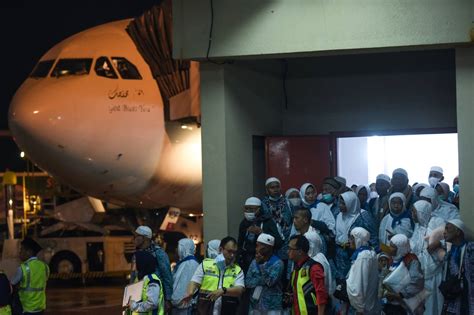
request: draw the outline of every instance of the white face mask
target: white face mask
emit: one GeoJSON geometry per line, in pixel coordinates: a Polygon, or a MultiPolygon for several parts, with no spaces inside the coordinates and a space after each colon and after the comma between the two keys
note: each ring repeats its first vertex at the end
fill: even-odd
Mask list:
{"type": "Polygon", "coordinates": [[[368,199],[373,199],[378,197],[379,196],[377,192],[375,191],[371,191],[369,196],[371,197],[368,199]]]}
{"type": "Polygon", "coordinates": [[[253,212],[244,212],[245,219],[249,221],[254,221],[256,217],[255,213],[253,212]]]}
{"type": "Polygon", "coordinates": [[[301,205],[301,198],[289,198],[288,200],[293,207],[296,207],[301,205]]]}
{"type": "Polygon", "coordinates": [[[438,183],[439,183],[440,179],[435,177],[429,177],[429,180],[428,181],[431,187],[434,188],[435,188],[438,183]]]}

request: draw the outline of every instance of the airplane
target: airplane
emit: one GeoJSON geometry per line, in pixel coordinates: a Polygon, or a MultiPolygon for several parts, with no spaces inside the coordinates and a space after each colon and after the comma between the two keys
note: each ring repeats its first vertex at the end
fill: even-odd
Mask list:
{"type": "Polygon", "coordinates": [[[31,160],[54,177],[84,194],[122,206],[157,209],[171,206],[184,210],[201,212],[202,205],[201,131],[196,125],[186,126],[179,122],[165,121],[163,100],[157,82],[153,77],[150,68],[141,55],[126,30],[131,18],[101,25],[76,34],[57,44],[42,56],[30,75],[13,96],[9,110],[9,126],[15,141],[31,160]]]}

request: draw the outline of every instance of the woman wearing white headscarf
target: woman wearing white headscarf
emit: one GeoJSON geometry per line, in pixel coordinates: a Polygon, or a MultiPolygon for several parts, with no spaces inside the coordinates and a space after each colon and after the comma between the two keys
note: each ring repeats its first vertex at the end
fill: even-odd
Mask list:
{"type": "Polygon", "coordinates": [[[442,262],[438,259],[437,255],[431,255],[428,251],[428,238],[431,232],[431,230],[427,227],[431,219],[440,219],[436,217],[431,217],[431,204],[424,200],[418,200],[413,206],[413,218],[415,222],[415,229],[413,235],[410,240],[410,246],[413,253],[418,257],[424,274],[425,282],[425,288],[433,293],[426,299],[424,315],[437,315],[441,314],[443,303],[443,298],[438,288],[442,280],[443,275],[442,270],[442,262]]]}
{"type": "Polygon", "coordinates": [[[322,265],[324,270],[325,280],[325,286],[327,290],[329,295],[333,295],[335,288],[335,281],[332,274],[332,270],[330,264],[325,255],[321,252],[322,242],[320,238],[317,233],[306,233],[305,236],[308,240],[310,245],[310,250],[309,248],[308,254],[311,258],[322,265]]]}
{"type": "Polygon", "coordinates": [[[351,251],[349,247],[349,234],[352,229],[356,227],[362,227],[370,233],[369,245],[374,248],[378,246],[378,241],[375,223],[370,213],[364,210],[361,211],[359,200],[356,194],[350,190],[340,195],[339,204],[340,212],[337,216],[336,221],[336,279],[345,280],[350,267],[350,261],[351,251]]]}
{"type": "MultiPolygon", "coordinates": [[[[390,240],[390,247],[392,251],[393,262],[389,269],[391,273],[403,263],[408,270],[408,273],[410,277],[410,281],[406,287],[402,288],[399,293],[389,292],[385,292],[385,296],[389,302],[384,305],[384,312],[386,315],[405,314],[409,313],[402,307],[400,303],[402,299],[406,299],[414,297],[424,289],[424,277],[419,260],[415,254],[410,253],[410,243],[408,238],[403,234],[395,234],[390,240]]],[[[415,310],[414,314],[422,314],[424,309],[424,303],[421,303],[419,307],[415,310]]]]}
{"type": "Polygon", "coordinates": [[[306,183],[301,186],[300,194],[302,202],[304,207],[310,210],[312,215],[312,220],[319,221],[325,223],[328,229],[335,235],[335,219],[331,211],[329,206],[323,202],[318,202],[315,198],[316,194],[316,190],[314,185],[310,183],[306,183]]]}
{"type": "Polygon", "coordinates": [[[389,202],[389,206],[390,212],[382,219],[379,230],[379,234],[380,242],[384,244],[388,244],[391,236],[397,234],[404,234],[409,238],[412,236],[414,228],[414,223],[411,217],[411,213],[406,207],[406,198],[404,194],[398,192],[390,195],[389,202]]]}
{"type": "MultiPolygon", "coordinates": [[[[459,211],[456,206],[447,202],[439,200],[437,192],[434,188],[428,187],[422,190],[420,194],[420,199],[425,200],[431,203],[432,207],[432,216],[441,218],[445,221],[448,221],[452,219],[460,219],[459,211]]],[[[432,225],[436,222],[434,222],[428,226],[432,229],[439,227],[432,225]]]]}
{"type": "Polygon", "coordinates": [[[191,306],[180,304],[183,297],[187,295],[187,287],[195,271],[199,264],[194,256],[195,248],[194,242],[191,239],[185,238],[178,241],[178,252],[179,260],[175,267],[173,274],[173,286],[172,303],[173,307],[172,312],[173,315],[186,315],[191,314],[191,306]]]}
{"type": "Polygon", "coordinates": [[[356,250],[351,257],[352,264],[346,281],[348,297],[351,305],[358,313],[367,314],[380,314],[378,303],[378,262],[376,253],[372,250],[368,244],[370,237],[370,233],[363,228],[357,227],[350,232],[351,236],[351,247],[356,250]]]}
{"type": "Polygon", "coordinates": [[[207,258],[212,258],[212,259],[216,258],[219,254],[219,248],[221,240],[215,239],[208,242],[206,254],[207,254],[207,258]]]}
{"type": "Polygon", "coordinates": [[[355,190],[356,195],[358,196],[361,208],[361,209],[368,210],[368,203],[370,196],[370,188],[364,185],[359,185],[355,190]]]}

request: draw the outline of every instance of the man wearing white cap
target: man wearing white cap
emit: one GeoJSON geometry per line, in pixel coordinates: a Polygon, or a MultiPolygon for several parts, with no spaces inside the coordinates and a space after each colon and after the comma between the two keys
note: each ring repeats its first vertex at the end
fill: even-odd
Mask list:
{"type": "Polygon", "coordinates": [[[444,177],[443,174],[443,170],[441,167],[437,166],[432,166],[430,169],[428,181],[431,187],[434,188],[435,188],[438,183],[443,181],[444,177]]]}
{"type": "Polygon", "coordinates": [[[286,197],[281,194],[281,183],[279,179],[274,177],[271,177],[266,180],[265,185],[267,195],[262,200],[262,215],[266,216],[270,215],[276,223],[280,236],[283,241],[283,246],[278,250],[277,254],[282,260],[287,260],[287,254],[286,250],[291,230],[292,216],[286,197]]]}
{"type": "Polygon", "coordinates": [[[275,242],[275,238],[271,235],[263,233],[258,236],[255,257],[251,264],[245,279],[247,289],[250,289],[250,315],[258,315],[262,314],[273,315],[278,315],[282,313],[282,294],[281,278],[284,268],[284,264],[273,252],[275,242]]]}
{"type": "Polygon", "coordinates": [[[275,240],[275,248],[279,249],[283,243],[276,224],[269,213],[264,215],[261,210],[261,200],[255,197],[250,197],[245,201],[244,208],[244,217],[239,226],[238,245],[239,251],[237,257],[239,264],[244,271],[245,274],[251,262],[255,257],[256,245],[256,239],[262,232],[273,236],[275,240]]]}
{"type": "Polygon", "coordinates": [[[389,176],[384,174],[379,174],[376,178],[376,185],[375,185],[378,196],[375,200],[372,207],[370,211],[378,227],[381,220],[389,211],[388,200],[389,195],[388,194],[390,188],[390,184],[391,180],[389,176]]]}
{"type": "MultiPolygon", "coordinates": [[[[169,258],[162,248],[152,240],[152,231],[150,227],[142,225],[138,227],[135,231],[134,243],[137,250],[141,250],[146,251],[153,255],[157,261],[157,268],[156,273],[162,282],[167,312],[171,310],[171,302],[173,291],[173,278],[170,266],[169,258]]],[[[136,271],[132,271],[131,282],[134,282],[137,274],[136,271]]],[[[135,266],[133,262],[132,266],[133,270],[135,266]]]]}
{"type": "Polygon", "coordinates": [[[465,235],[467,231],[463,222],[458,219],[451,219],[446,225],[444,234],[446,242],[450,242],[452,246],[445,258],[445,268],[444,279],[439,288],[444,297],[443,314],[474,314],[474,273],[474,243],[466,241],[465,235]]]}
{"type": "Polygon", "coordinates": [[[413,191],[409,184],[408,174],[406,170],[402,168],[398,168],[393,171],[391,181],[392,186],[389,192],[389,196],[395,192],[399,192],[404,194],[406,199],[406,209],[410,210],[414,200],[413,191]]]}

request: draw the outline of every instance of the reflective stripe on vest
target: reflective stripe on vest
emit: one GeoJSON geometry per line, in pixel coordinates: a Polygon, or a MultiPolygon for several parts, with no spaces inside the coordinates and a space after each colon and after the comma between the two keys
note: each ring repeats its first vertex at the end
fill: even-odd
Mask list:
{"type": "Polygon", "coordinates": [[[144,282],[142,292],[141,301],[145,303],[148,299],[147,292],[150,282],[157,283],[159,283],[158,284],[160,288],[159,292],[158,309],[153,310],[148,312],[132,312],[132,315],[164,315],[164,295],[162,283],[158,276],[155,274],[152,274],[145,276],[143,280],[144,282]]]}
{"type": "MultiPolygon", "coordinates": [[[[203,261],[202,265],[203,271],[204,276],[199,290],[212,292],[219,289],[220,271],[214,259],[208,258],[203,261]]],[[[236,279],[241,270],[240,266],[236,264],[232,264],[234,265],[227,266],[224,273],[222,287],[229,288],[233,287],[236,279]]]]}
{"type": "Polygon", "coordinates": [[[3,307],[0,307],[0,315],[12,315],[11,310],[11,309],[10,305],[7,305],[3,307]]]}
{"type": "Polygon", "coordinates": [[[43,262],[35,258],[36,259],[29,260],[21,264],[22,276],[19,291],[19,297],[25,312],[31,312],[46,310],[46,295],[45,293],[46,283],[49,276],[49,267],[43,262]]]}
{"type": "MultiPolygon", "coordinates": [[[[317,312],[317,308],[316,291],[310,277],[311,271],[312,266],[318,263],[312,259],[308,259],[299,270],[294,270],[292,273],[291,282],[293,286],[295,274],[298,273],[298,276],[296,286],[296,292],[292,292],[297,295],[298,307],[301,315],[316,314],[317,312]]],[[[292,289],[295,290],[295,288],[292,289]]]]}

